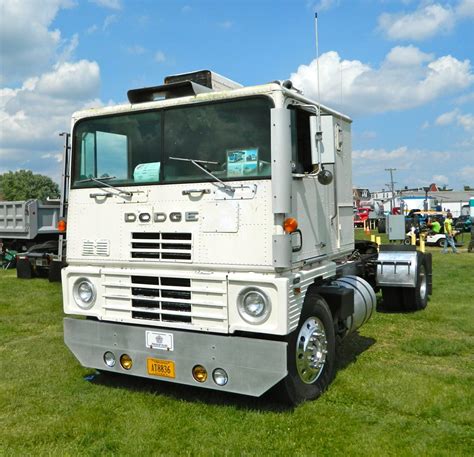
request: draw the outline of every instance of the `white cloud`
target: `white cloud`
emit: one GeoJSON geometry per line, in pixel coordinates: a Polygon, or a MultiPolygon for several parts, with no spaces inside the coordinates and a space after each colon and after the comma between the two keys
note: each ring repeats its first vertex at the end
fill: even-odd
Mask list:
{"type": "Polygon", "coordinates": [[[76,63],[64,63],[52,71],[27,81],[22,88],[14,90],[8,89],[0,89],[0,160],[1,164],[0,173],[21,168],[28,168],[40,173],[48,175],[59,181],[61,168],[59,157],[62,150],[62,139],[57,135],[63,131],[69,131],[71,116],[74,111],[91,106],[100,106],[101,102],[97,98],[100,81],[98,66],[95,62],[81,61],[76,63]]]}
{"type": "Polygon", "coordinates": [[[455,20],[455,13],[449,5],[445,7],[439,4],[430,4],[422,6],[412,13],[402,14],[393,14],[385,13],[380,16],[378,20],[378,29],[390,39],[395,40],[421,40],[429,38],[440,32],[448,32],[453,28],[455,20]]]}
{"type": "Polygon", "coordinates": [[[154,56],[154,60],[159,63],[164,63],[166,60],[166,55],[161,51],[157,51],[154,56]]]}
{"type": "Polygon", "coordinates": [[[396,66],[415,66],[433,60],[433,54],[428,54],[423,52],[417,48],[412,45],[402,47],[404,46],[397,46],[391,49],[387,55],[385,59],[386,63],[396,66]]]}
{"type": "Polygon", "coordinates": [[[459,109],[455,109],[455,110],[441,114],[435,121],[435,125],[446,126],[455,123],[466,131],[468,132],[473,131],[474,133],[474,115],[470,114],[471,113],[464,114],[459,111],[459,109]]]}
{"type": "Polygon", "coordinates": [[[421,149],[402,146],[392,149],[374,149],[354,150],[353,155],[353,168],[354,184],[361,187],[368,187],[372,189],[379,189],[386,188],[390,178],[386,168],[395,168],[394,178],[397,188],[401,188],[406,185],[410,187],[426,186],[434,182],[441,184],[450,184],[458,187],[462,185],[459,179],[460,174],[466,178],[470,177],[469,173],[474,169],[470,164],[460,171],[458,163],[472,163],[472,146],[467,146],[462,149],[454,146],[455,151],[421,149]]]}
{"type": "Polygon", "coordinates": [[[98,92],[100,81],[100,71],[97,63],[85,60],[81,60],[74,63],[66,62],[55,66],[53,71],[43,74],[38,80],[36,87],[38,93],[49,97],[67,100],[84,100],[98,92]]]}
{"type": "Polygon", "coordinates": [[[459,21],[474,17],[474,0],[460,0],[454,8],[449,4],[442,5],[442,4],[429,1],[420,2],[419,7],[414,11],[406,13],[384,13],[379,16],[378,21],[378,30],[389,39],[394,40],[424,40],[432,37],[439,33],[449,33],[459,21]]]}
{"type": "Polygon", "coordinates": [[[114,23],[117,22],[118,18],[118,16],[114,14],[110,15],[108,15],[104,20],[102,27],[102,30],[105,31],[114,23]]]}
{"type": "Polygon", "coordinates": [[[68,41],[66,40],[63,48],[60,54],[57,58],[58,62],[64,62],[72,60],[72,58],[77,47],[79,43],[79,41],[78,34],[74,34],[70,40],[68,41]]]}
{"type": "Polygon", "coordinates": [[[474,16],[474,0],[461,0],[456,8],[456,12],[459,17],[464,18],[473,18],[474,16]]]}
{"type": "MultiPolygon", "coordinates": [[[[373,68],[369,65],[357,60],[342,60],[336,51],[331,51],[320,55],[320,88],[322,101],[350,113],[376,113],[403,110],[423,105],[449,93],[454,93],[466,88],[474,82],[474,78],[469,60],[460,61],[449,55],[435,59],[432,55],[424,53],[414,46],[402,47],[398,46],[392,49],[378,68],[373,68]]],[[[302,89],[307,96],[317,100],[317,62],[315,58],[309,65],[302,65],[290,77],[297,88],[302,89]]]]}
{"type": "Polygon", "coordinates": [[[458,174],[463,178],[472,180],[471,181],[471,183],[474,179],[474,166],[465,166],[460,170],[458,174]]]}
{"type": "Polygon", "coordinates": [[[444,151],[431,151],[424,157],[426,158],[427,156],[429,160],[432,161],[440,162],[444,162],[450,159],[452,154],[450,152],[444,151]]]}
{"type": "MultiPolygon", "coordinates": [[[[112,24],[118,21],[119,17],[115,14],[111,14],[111,15],[106,16],[100,28],[103,32],[107,31],[112,24]]],[[[85,34],[89,35],[93,34],[99,31],[99,26],[96,24],[92,25],[86,29],[85,34]]]]}
{"type": "Polygon", "coordinates": [[[139,45],[131,45],[126,48],[127,52],[133,55],[141,55],[145,53],[146,51],[147,50],[143,47],[139,45]]]}
{"type": "Polygon", "coordinates": [[[99,29],[97,25],[95,24],[93,24],[93,25],[87,28],[85,33],[89,35],[94,33],[98,31],[99,29]]]}
{"type": "Polygon", "coordinates": [[[409,152],[408,148],[405,146],[398,148],[391,151],[387,151],[384,149],[375,149],[357,150],[353,151],[352,156],[354,160],[373,160],[384,161],[389,160],[400,159],[408,156],[409,152]]]}
{"type": "Polygon", "coordinates": [[[40,7],[36,0],[4,0],[1,5],[0,24],[0,63],[0,84],[7,84],[16,83],[49,67],[54,60],[56,51],[61,43],[61,32],[56,29],[48,29],[60,8],[69,8],[75,5],[71,0],[43,0],[40,7]]]}
{"type": "Polygon", "coordinates": [[[63,154],[59,153],[48,153],[41,155],[41,159],[50,160],[48,159],[53,159],[60,163],[63,159],[63,154]]]}
{"type": "Polygon", "coordinates": [[[120,0],[89,0],[89,1],[98,5],[99,6],[115,10],[119,10],[123,7],[120,0]]]}
{"type": "Polygon", "coordinates": [[[474,116],[471,114],[466,114],[462,115],[458,115],[457,120],[458,124],[462,126],[466,131],[473,131],[474,133],[474,116]]]}
{"type": "MultiPolygon", "coordinates": [[[[43,147],[51,149],[50,145],[56,143],[55,138],[56,134],[69,129],[71,114],[93,100],[98,94],[100,83],[100,72],[97,62],[82,60],[78,62],[58,64],[52,71],[26,81],[22,88],[13,90],[7,88],[0,91],[0,122],[2,126],[0,133],[2,149],[17,149],[25,146],[24,155],[34,155],[43,147]]],[[[96,99],[95,104],[101,104],[96,99]]]]}
{"type": "Polygon", "coordinates": [[[100,85],[100,68],[96,62],[85,60],[74,61],[73,55],[79,44],[78,34],[74,34],[70,39],[62,39],[60,31],[49,29],[60,8],[74,6],[73,1],[59,0],[43,0],[40,9],[36,0],[27,0],[15,1],[11,0],[2,2],[0,36],[2,40],[1,53],[2,64],[8,62],[7,72],[3,75],[2,86],[0,92],[0,173],[10,170],[25,168],[50,176],[56,180],[60,179],[63,140],[57,135],[62,131],[68,131],[70,127],[71,114],[78,109],[102,104],[98,98],[100,85]],[[10,28],[10,21],[16,23],[10,28]]]}
{"type": "Polygon", "coordinates": [[[188,5],[186,5],[181,8],[181,12],[187,14],[185,13],[190,13],[192,11],[192,7],[188,5]]]}
{"type": "Polygon", "coordinates": [[[318,12],[322,11],[326,11],[334,7],[335,7],[339,6],[340,2],[340,0],[321,0],[316,2],[312,1],[308,3],[308,7],[309,5],[314,11],[318,12]]]}
{"type": "Polygon", "coordinates": [[[431,181],[432,179],[432,182],[437,184],[440,185],[447,184],[449,183],[449,179],[447,176],[443,175],[433,175],[431,181]]]}
{"type": "Polygon", "coordinates": [[[459,105],[465,104],[467,103],[474,102],[474,92],[470,92],[472,93],[467,93],[460,96],[455,99],[454,102],[459,105]]]}
{"type": "Polygon", "coordinates": [[[429,128],[430,126],[430,125],[429,121],[425,121],[421,126],[421,130],[422,128],[423,130],[429,128]]]}
{"type": "Polygon", "coordinates": [[[436,121],[435,119],[435,124],[443,126],[451,124],[455,121],[456,117],[458,114],[458,110],[454,110],[449,112],[444,113],[437,117],[436,121]]]}

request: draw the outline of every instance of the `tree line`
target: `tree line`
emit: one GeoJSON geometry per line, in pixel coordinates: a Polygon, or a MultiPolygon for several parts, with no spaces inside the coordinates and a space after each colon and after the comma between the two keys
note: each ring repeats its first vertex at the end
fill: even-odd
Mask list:
{"type": "Polygon", "coordinates": [[[51,198],[55,199],[60,197],[60,193],[58,184],[48,177],[40,174],[35,174],[30,170],[18,170],[17,172],[9,171],[0,175],[0,200],[12,201],[16,201],[32,199],[39,199],[44,200],[51,198]]]}

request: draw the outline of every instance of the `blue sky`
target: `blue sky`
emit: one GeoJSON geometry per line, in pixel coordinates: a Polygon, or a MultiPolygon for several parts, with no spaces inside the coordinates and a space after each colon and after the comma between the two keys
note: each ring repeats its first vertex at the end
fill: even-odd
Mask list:
{"type": "Polygon", "coordinates": [[[125,102],[127,89],[160,84],[166,75],[205,68],[211,69],[245,85],[251,85],[289,78],[308,95],[315,96],[317,84],[314,30],[314,11],[319,13],[320,81],[322,101],[353,117],[353,185],[377,190],[387,186],[390,177],[384,168],[395,168],[396,186],[423,186],[434,182],[458,189],[465,185],[474,186],[474,0],[430,1],[398,0],[284,0],[196,1],[174,0],[0,0],[0,172],[25,168],[60,179],[61,142],[58,133],[69,129],[71,113],[80,108],[125,102]]]}

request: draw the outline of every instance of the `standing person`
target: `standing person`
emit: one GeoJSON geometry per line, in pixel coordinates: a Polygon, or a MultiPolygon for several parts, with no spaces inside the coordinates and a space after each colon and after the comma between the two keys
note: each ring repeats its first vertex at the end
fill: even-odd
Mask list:
{"type": "Polygon", "coordinates": [[[447,253],[448,245],[452,247],[453,253],[458,253],[458,251],[455,245],[452,224],[453,224],[452,215],[449,211],[446,218],[444,222],[445,244],[444,243],[443,253],[447,253]]]}

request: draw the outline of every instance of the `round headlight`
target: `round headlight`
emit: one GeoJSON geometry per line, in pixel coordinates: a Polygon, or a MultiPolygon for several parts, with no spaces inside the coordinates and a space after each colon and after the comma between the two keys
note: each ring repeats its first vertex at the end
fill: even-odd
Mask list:
{"type": "Polygon", "coordinates": [[[246,321],[253,324],[260,324],[266,321],[269,316],[271,309],[270,300],[266,294],[262,290],[254,288],[247,288],[240,292],[238,299],[238,310],[241,317],[246,321]]]}
{"type": "Polygon", "coordinates": [[[108,351],[104,353],[103,359],[105,364],[110,367],[114,367],[116,363],[115,355],[112,352],[108,351]]]}
{"type": "Polygon", "coordinates": [[[220,368],[216,368],[213,372],[212,374],[213,378],[214,381],[217,385],[222,386],[226,385],[228,381],[228,377],[227,373],[224,369],[220,368]]]}
{"type": "Polygon", "coordinates": [[[73,289],[73,293],[74,299],[77,305],[83,309],[90,309],[93,305],[95,301],[96,297],[96,293],[95,288],[89,280],[85,278],[79,278],[75,283],[73,289]]]}

